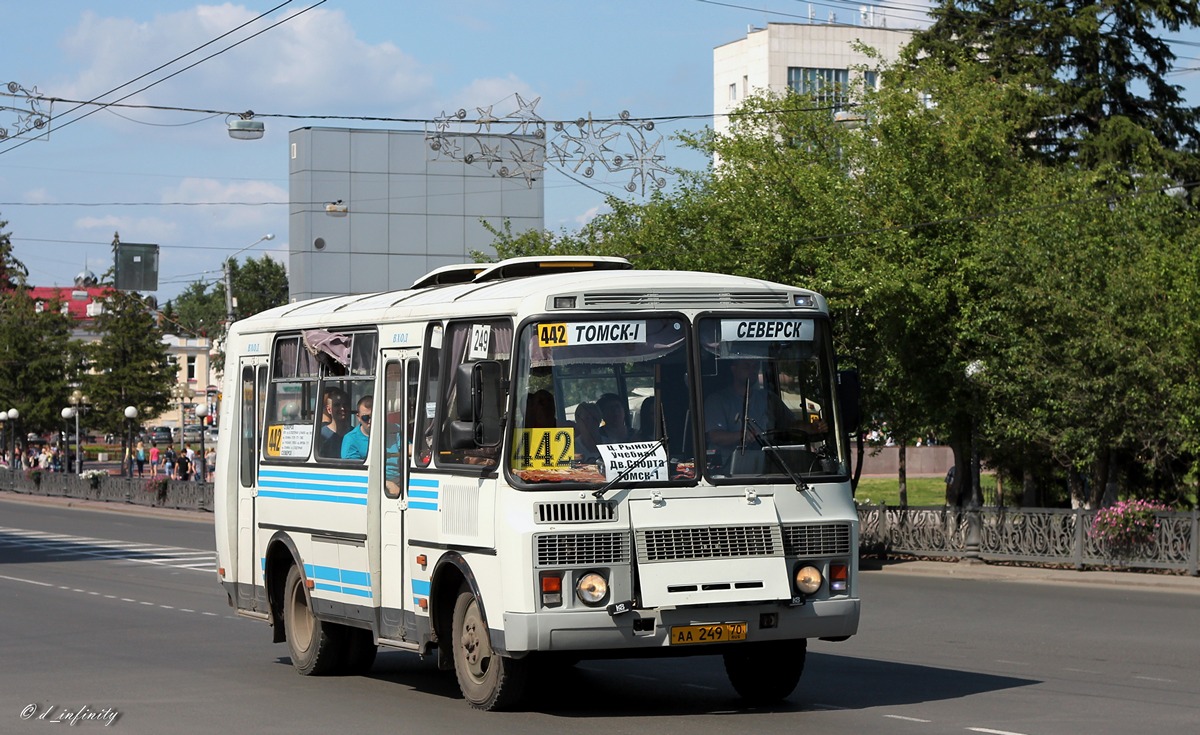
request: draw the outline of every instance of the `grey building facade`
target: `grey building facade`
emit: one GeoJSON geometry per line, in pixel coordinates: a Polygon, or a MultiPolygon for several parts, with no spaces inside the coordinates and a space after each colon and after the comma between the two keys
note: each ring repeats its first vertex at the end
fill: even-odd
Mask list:
{"type": "Polygon", "coordinates": [[[543,178],[500,177],[496,167],[438,156],[428,145],[423,131],[406,131],[311,127],[292,130],[289,136],[289,282],[292,301],[339,294],[366,293],[407,288],[420,276],[440,266],[473,261],[472,250],[493,254],[492,237],[480,220],[499,228],[507,218],[515,232],[544,228],[543,178]]]}

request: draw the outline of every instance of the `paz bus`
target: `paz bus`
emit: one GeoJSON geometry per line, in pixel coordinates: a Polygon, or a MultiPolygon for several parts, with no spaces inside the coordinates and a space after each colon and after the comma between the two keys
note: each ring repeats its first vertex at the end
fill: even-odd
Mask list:
{"type": "Polygon", "coordinates": [[[380,646],[412,651],[454,672],[466,702],[485,711],[518,705],[533,666],[569,665],[587,658],[721,655],[733,691],[752,703],[787,697],[801,680],[808,639],[843,640],[856,633],[859,619],[858,521],[850,486],[848,438],[857,409],[850,374],[837,372],[826,301],[813,291],[754,279],[707,273],[634,270],[626,259],[543,257],[441,267],[402,291],[321,298],[282,306],[232,324],[228,336],[214,507],[220,581],[238,615],[266,622],[304,676],[367,671],[380,646]]]}

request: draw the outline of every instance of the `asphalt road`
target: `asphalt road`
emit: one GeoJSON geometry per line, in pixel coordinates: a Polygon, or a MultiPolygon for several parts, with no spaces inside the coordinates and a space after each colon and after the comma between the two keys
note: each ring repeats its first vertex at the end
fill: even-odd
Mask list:
{"type": "Polygon", "coordinates": [[[1194,733],[1200,730],[1200,580],[1131,585],[1116,577],[1029,575],[940,564],[890,566],[861,575],[864,612],[860,635],[844,643],[812,642],[805,677],[786,704],[772,709],[745,709],[728,685],[719,658],[588,662],[541,677],[537,697],[523,713],[472,712],[460,699],[453,678],[411,654],[385,651],[368,677],[300,678],[264,624],[234,617],[215,579],[211,526],[180,513],[127,514],[0,500],[0,733],[36,733],[74,725],[130,733],[286,732],[463,733],[485,728],[493,735],[542,732],[712,734],[741,730],[758,733],[1012,733],[1022,735],[1194,733]]]}

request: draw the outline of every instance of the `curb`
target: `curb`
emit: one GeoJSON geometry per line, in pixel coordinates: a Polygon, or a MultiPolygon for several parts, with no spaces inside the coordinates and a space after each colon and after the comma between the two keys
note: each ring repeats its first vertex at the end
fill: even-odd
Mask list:
{"type": "Polygon", "coordinates": [[[880,574],[891,576],[934,576],[967,580],[1084,586],[1125,589],[1144,589],[1195,594],[1200,594],[1200,577],[1187,576],[1140,571],[1112,571],[1033,567],[994,564],[978,561],[960,561],[890,560],[862,559],[859,570],[866,576],[880,574]]]}

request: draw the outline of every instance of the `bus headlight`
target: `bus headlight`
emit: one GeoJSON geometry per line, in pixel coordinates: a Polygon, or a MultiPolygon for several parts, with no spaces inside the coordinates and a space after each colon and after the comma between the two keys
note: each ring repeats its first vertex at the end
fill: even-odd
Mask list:
{"type": "Polygon", "coordinates": [[[797,590],[806,595],[810,595],[816,592],[820,589],[822,582],[822,576],[820,570],[812,565],[799,568],[796,572],[794,582],[797,590]]]}
{"type": "Polygon", "coordinates": [[[581,576],[576,584],[576,594],[579,600],[586,605],[595,606],[602,604],[608,594],[607,580],[600,573],[592,572],[581,576]]]}

